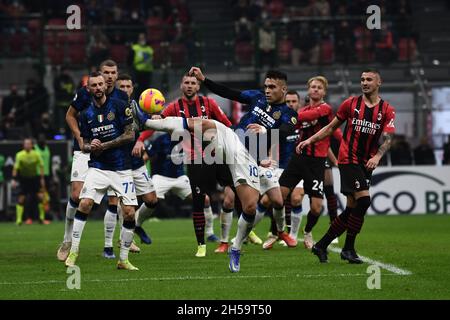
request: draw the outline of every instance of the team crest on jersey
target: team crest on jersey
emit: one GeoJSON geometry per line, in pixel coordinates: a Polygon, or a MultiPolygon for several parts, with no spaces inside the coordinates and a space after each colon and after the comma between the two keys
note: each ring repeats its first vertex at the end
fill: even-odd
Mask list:
{"type": "Polygon", "coordinates": [[[382,114],[380,113],[382,112],[378,113],[377,118],[377,119],[379,122],[382,118],[382,114]]]}
{"type": "Polygon", "coordinates": [[[109,121],[113,121],[115,118],[115,114],[113,112],[109,112],[107,116],[107,118],[109,121]]]}
{"type": "Polygon", "coordinates": [[[127,107],[125,110],[125,114],[128,118],[129,117],[132,115],[132,111],[131,108],[127,107]]]}
{"type": "Polygon", "coordinates": [[[291,121],[295,126],[297,123],[297,118],[296,117],[292,117],[291,120],[291,121]]]}
{"type": "Polygon", "coordinates": [[[102,123],[104,119],[104,116],[101,114],[97,116],[97,118],[98,122],[102,123]]]}
{"type": "Polygon", "coordinates": [[[276,120],[280,119],[281,115],[281,111],[277,111],[273,113],[272,117],[276,120]]]}

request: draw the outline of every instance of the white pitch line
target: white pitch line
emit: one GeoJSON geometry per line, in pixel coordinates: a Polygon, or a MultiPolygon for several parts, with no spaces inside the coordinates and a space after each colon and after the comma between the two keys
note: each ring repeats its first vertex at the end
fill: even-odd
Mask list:
{"type": "MultiPolygon", "coordinates": [[[[412,275],[412,272],[409,271],[404,269],[399,268],[394,265],[390,264],[388,264],[365,257],[358,254],[362,261],[372,265],[376,265],[384,269],[399,275],[412,275]]],[[[337,247],[329,246],[329,250],[336,253],[340,253],[342,249],[337,247]]]]}
{"type": "MultiPolygon", "coordinates": [[[[253,279],[276,278],[307,278],[330,277],[357,277],[362,276],[367,277],[367,273],[344,273],[336,274],[330,273],[332,274],[306,274],[284,275],[255,275],[239,276],[235,275],[231,276],[223,276],[191,277],[165,277],[143,278],[117,279],[82,279],[82,282],[118,282],[141,281],[176,281],[209,280],[220,280],[224,279],[228,280],[241,279],[253,279]]],[[[36,285],[45,284],[62,283],[66,283],[66,280],[45,280],[41,281],[17,282],[0,282],[0,286],[3,285],[36,285]]]]}

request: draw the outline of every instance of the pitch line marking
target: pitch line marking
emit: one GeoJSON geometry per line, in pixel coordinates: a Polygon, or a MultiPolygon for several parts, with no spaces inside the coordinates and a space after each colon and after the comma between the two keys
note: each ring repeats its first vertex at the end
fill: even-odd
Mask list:
{"type": "MultiPolygon", "coordinates": [[[[404,275],[412,275],[412,272],[404,269],[399,268],[394,265],[385,263],[378,261],[370,259],[370,258],[359,255],[358,255],[361,259],[362,261],[372,265],[376,265],[386,270],[395,273],[393,274],[404,275]]],[[[341,252],[341,248],[331,246],[330,245],[329,250],[336,253],[340,253],[341,252]]]]}
{"type": "MultiPolygon", "coordinates": [[[[143,278],[115,279],[83,279],[82,282],[118,282],[141,281],[180,281],[203,280],[220,280],[225,279],[229,280],[238,279],[248,279],[271,278],[289,278],[293,277],[298,278],[308,278],[331,277],[367,277],[367,273],[341,273],[339,274],[306,274],[284,275],[271,275],[239,276],[218,276],[196,277],[165,277],[143,278]]],[[[42,281],[16,282],[0,282],[0,286],[3,285],[34,285],[47,284],[66,283],[66,280],[44,280],[42,281]]],[[[389,276],[398,276],[398,274],[392,274],[389,276]]]]}

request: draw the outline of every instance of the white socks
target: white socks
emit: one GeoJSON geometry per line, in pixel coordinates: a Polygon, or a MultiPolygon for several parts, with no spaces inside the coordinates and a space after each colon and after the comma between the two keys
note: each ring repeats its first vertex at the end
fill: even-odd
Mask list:
{"type": "Polygon", "coordinates": [[[73,230],[74,218],[77,208],[72,206],[71,201],[68,201],[66,208],[65,230],[64,234],[64,238],[63,242],[71,242],[72,240],[72,232],[73,230]]]}
{"type": "Polygon", "coordinates": [[[230,210],[232,211],[227,212],[228,210],[222,208],[222,210],[220,214],[221,228],[221,236],[220,241],[226,243],[228,243],[229,239],[229,235],[232,223],[233,217],[233,209],[230,210]]]}
{"type": "Polygon", "coordinates": [[[139,209],[135,212],[135,216],[136,226],[140,226],[152,215],[156,205],[150,208],[149,208],[145,202],[143,203],[142,203],[139,209]]]}
{"type": "Polygon", "coordinates": [[[262,205],[259,203],[258,203],[256,211],[255,221],[254,222],[254,226],[252,227],[256,227],[257,224],[264,218],[267,208],[266,208],[262,205]]]}
{"type": "Polygon", "coordinates": [[[297,239],[298,235],[299,228],[301,223],[302,217],[301,208],[300,211],[298,211],[292,210],[291,215],[291,227],[290,234],[291,238],[296,239],[297,239]]]}
{"type": "Polygon", "coordinates": [[[134,230],[134,228],[132,229],[127,228],[123,226],[122,225],[120,237],[121,241],[120,254],[120,261],[124,261],[128,260],[128,255],[131,244],[133,240],[134,230]]]}
{"type": "Polygon", "coordinates": [[[241,249],[244,239],[246,239],[251,231],[253,227],[254,221],[254,216],[250,216],[245,214],[246,213],[242,213],[238,221],[238,228],[236,236],[233,244],[232,247],[236,249],[241,250],[241,249]]]}
{"type": "Polygon", "coordinates": [[[71,254],[73,252],[78,253],[81,238],[86,222],[86,220],[82,220],[75,218],[73,222],[72,242],[72,245],[70,250],[71,254]]]}
{"type": "Polygon", "coordinates": [[[211,206],[204,208],[205,220],[205,233],[206,237],[208,237],[214,234],[213,223],[213,214],[211,206]]]}
{"type": "Polygon", "coordinates": [[[104,247],[113,247],[113,241],[114,233],[117,222],[117,213],[116,213],[112,211],[111,212],[109,208],[108,209],[105,214],[104,219],[104,225],[105,243],[104,247]]]}

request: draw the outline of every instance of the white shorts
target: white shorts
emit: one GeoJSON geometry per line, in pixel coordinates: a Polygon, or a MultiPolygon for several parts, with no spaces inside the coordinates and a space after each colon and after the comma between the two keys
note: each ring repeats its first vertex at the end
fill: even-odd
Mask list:
{"type": "Polygon", "coordinates": [[[124,205],[138,206],[138,204],[131,170],[118,171],[102,170],[95,168],[89,168],[80,195],[80,199],[86,198],[94,200],[95,203],[99,204],[109,188],[113,190],[116,196],[119,197],[124,205]]]}
{"type": "MultiPolygon", "coordinates": [[[[277,168],[278,169],[275,169],[278,180],[280,178],[284,170],[283,168],[277,168]]],[[[304,181],[303,179],[294,187],[297,188],[303,188],[301,189],[305,188],[303,186],[304,181]]]]}
{"type": "Polygon", "coordinates": [[[71,172],[71,182],[76,181],[84,182],[85,180],[88,169],[88,163],[90,159],[90,154],[88,153],[84,153],[81,151],[74,151],[71,172]]]}
{"type": "MultiPolygon", "coordinates": [[[[135,170],[132,170],[133,180],[135,187],[135,191],[137,196],[141,196],[155,191],[154,183],[153,182],[151,177],[149,175],[146,167],[145,165],[135,170]]],[[[116,196],[115,192],[111,189],[108,189],[107,195],[110,196],[116,196]]]]}
{"type": "Polygon", "coordinates": [[[166,194],[171,191],[181,199],[183,200],[189,196],[192,193],[190,183],[188,176],[184,175],[177,178],[172,178],[160,175],[153,175],[152,177],[154,185],[156,190],[157,198],[164,199],[166,194]]]}
{"type": "Polygon", "coordinates": [[[265,167],[259,166],[260,186],[260,194],[262,195],[266,193],[268,191],[274,188],[280,187],[279,182],[278,183],[279,176],[278,176],[275,168],[271,167],[265,167]]]}
{"type": "Polygon", "coordinates": [[[224,154],[224,161],[229,167],[233,180],[234,186],[238,186],[242,184],[246,184],[259,191],[260,189],[260,183],[259,179],[258,166],[256,162],[242,143],[237,135],[229,128],[219,122],[215,121],[217,132],[215,149],[217,154],[224,154]]]}

